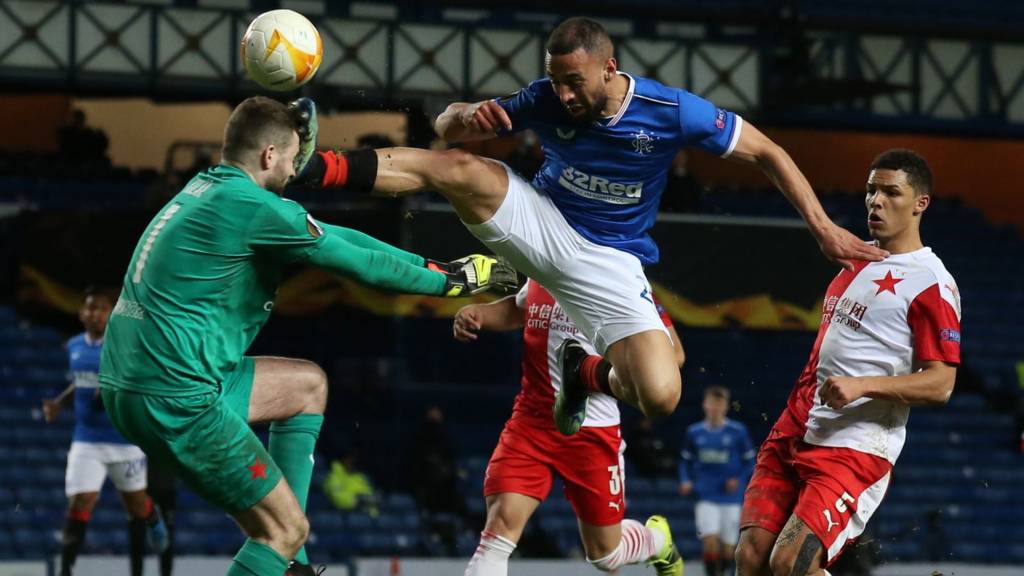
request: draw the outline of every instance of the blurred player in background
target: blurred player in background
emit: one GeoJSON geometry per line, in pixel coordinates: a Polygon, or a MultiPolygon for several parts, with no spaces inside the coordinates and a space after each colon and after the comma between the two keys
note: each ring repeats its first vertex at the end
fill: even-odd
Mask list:
{"type": "Polygon", "coordinates": [[[105,331],[114,301],[110,293],[91,287],[86,289],[79,315],[85,331],[66,342],[72,383],[56,398],[42,401],[45,422],[54,422],[62,408],[74,402],[75,426],[67,463],[65,489],[69,504],[62,535],[60,576],[69,576],[84,541],[87,526],[100,495],[101,488],[108,474],[119,492],[129,517],[129,550],[131,575],[142,575],[147,540],[155,552],[163,552],[168,546],[168,535],[160,514],[147,494],[147,457],[140,448],[131,444],[117,432],[107,415],[99,392],[98,372],[105,331]]]}
{"type": "Polygon", "coordinates": [[[449,143],[484,139],[531,128],[542,143],[546,160],[531,185],[501,163],[457,150],[442,152],[404,148],[353,151],[347,155],[319,152],[302,180],[398,196],[430,189],[444,194],[471,233],[522,272],[547,287],[601,356],[585,354],[580,346],[567,345],[559,359],[575,377],[567,378],[555,406],[556,425],[563,434],[575,433],[586,419],[587,392],[604,392],[641,409],[647,417],[666,416],[676,408],[682,389],[672,345],[654,307],[643,267],[658,261],[659,250],[647,232],[653,225],[669,168],[678,150],[689,145],[760,167],[800,212],[825,254],[850,266],[849,259],[880,260],[886,253],[861,241],[829,220],[807,181],[787,153],[742,118],[688,92],[618,71],[611,39],[601,25],[587,18],[570,18],[552,31],[547,43],[547,76],[508,97],[474,103],[454,103],[436,119],[435,131],[449,143]]]}
{"type": "Polygon", "coordinates": [[[688,427],[685,435],[679,469],[681,494],[685,496],[695,493],[697,498],[695,510],[697,533],[702,542],[705,573],[709,576],[720,576],[732,574],[734,548],[738,539],[741,508],[743,493],[753,467],[755,453],[748,431],[743,424],[726,418],[730,407],[730,393],[726,387],[712,386],[705,390],[702,408],[706,418],[688,427]]]}
{"type": "Polygon", "coordinates": [[[821,324],[809,361],[790,394],[786,407],[760,449],[752,479],[746,491],[736,558],[739,576],[782,574],[822,576],[848,543],[858,537],[881,503],[905,440],[909,405],[947,403],[953,389],[960,356],[960,299],[956,283],[937,256],[921,240],[919,224],[932,199],[932,173],[925,159],[910,150],[890,150],[878,156],[870,166],[865,202],[870,234],[891,256],[880,262],[858,262],[853,271],[844,270],[832,281],[825,294],[821,324]]]}
{"type": "MultiPolygon", "coordinates": [[[[532,514],[549,493],[555,473],[563,478],[566,496],[575,511],[588,562],[601,571],[612,572],[624,565],[648,562],[662,575],[682,575],[684,564],[673,543],[668,523],[663,516],[653,516],[644,524],[625,518],[625,473],[619,411],[614,397],[596,393],[591,400],[591,409],[579,433],[565,440],[552,424],[551,411],[563,376],[556,357],[565,340],[576,337],[589,350],[594,350],[548,291],[532,279],[515,295],[491,303],[466,306],[458,311],[453,324],[454,338],[466,342],[476,340],[479,330],[523,330],[522,388],[487,468],[484,489],[488,518],[478,547],[465,576],[507,576],[508,560],[532,514]]],[[[661,320],[670,333],[680,361],[684,352],[669,317],[661,310],[661,320]]]]}
{"type": "Polygon", "coordinates": [[[494,286],[497,279],[516,281],[514,271],[490,258],[476,255],[450,264],[435,263],[355,231],[319,222],[297,204],[279,195],[310,154],[315,137],[315,118],[266,97],[247,98],[232,111],[225,128],[221,163],[197,175],[155,216],[137,244],[108,327],[99,377],[105,405],[116,427],[151,457],[168,466],[204,499],[231,514],[248,537],[227,574],[233,576],[313,573],[303,547],[310,528],[304,512],[327,395],[327,375],[311,361],[284,358],[243,356],[274,308],[276,290],[288,266],[308,264],[385,289],[440,296],[467,294],[494,286]],[[268,448],[253,433],[249,422],[271,422],[268,448]]]}

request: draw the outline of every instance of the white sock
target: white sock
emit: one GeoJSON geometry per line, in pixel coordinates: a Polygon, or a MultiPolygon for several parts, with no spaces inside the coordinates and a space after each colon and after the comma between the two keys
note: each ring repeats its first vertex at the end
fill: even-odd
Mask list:
{"type": "Polygon", "coordinates": [[[614,551],[603,558],[597,559],[587,559],[598,570],[609,572],[624,565],[635,564],[646,561],[659,552],[665,546],[665,536],[661,532],[652,530],[634,520],[626,519],[621,522],[622,539],[614,551]]]}
{"type": "Polygon", "coordinates": [[[494,533],[485,530],[481,534],[480,542],[465,572],[465,576],[508,576],[508,560],[517,545],[510,540],[494,533]]]}

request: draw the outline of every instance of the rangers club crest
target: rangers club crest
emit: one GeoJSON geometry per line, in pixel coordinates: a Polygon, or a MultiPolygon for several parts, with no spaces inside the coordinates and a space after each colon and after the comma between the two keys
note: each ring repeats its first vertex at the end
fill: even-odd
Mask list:
{"type": "Polygon", "coordinates": [[[653,151],[653,144],[652,146],[653,139],[650,134],[646,133],[642,128],[638,133],[634,133],[633,147],[636,153],[640,155],[648,154],[653,151]]]}

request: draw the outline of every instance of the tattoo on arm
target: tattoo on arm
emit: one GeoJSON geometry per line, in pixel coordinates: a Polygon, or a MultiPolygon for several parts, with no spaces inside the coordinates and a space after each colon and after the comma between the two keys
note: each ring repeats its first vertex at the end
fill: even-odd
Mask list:
{"type": "Polygon", "coordinates": [[[818,538],[813,534],[807,534],[799,551],[791,572],[789,576],[805,576],[807,575],[818,552],[822,549],[822,545],[818,538]]]}

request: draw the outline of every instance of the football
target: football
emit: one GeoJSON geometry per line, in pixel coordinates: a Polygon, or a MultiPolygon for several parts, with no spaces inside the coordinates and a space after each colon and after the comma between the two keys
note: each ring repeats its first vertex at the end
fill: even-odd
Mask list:
{"type": "Polygon", "coordinates": [[[314,76],[322,61],[323,44],[318,30],[307,18],[297,12],[286,9],[277,9],[260,14],[249,25],[241,41],[241,59],[249,77],[265,88],[276,91],[288,91],[296,89],[307,82],[314,76]]]}

